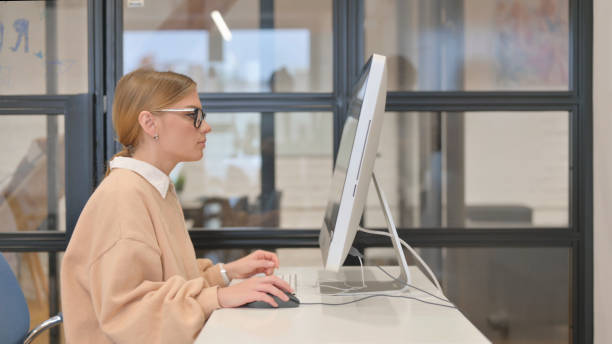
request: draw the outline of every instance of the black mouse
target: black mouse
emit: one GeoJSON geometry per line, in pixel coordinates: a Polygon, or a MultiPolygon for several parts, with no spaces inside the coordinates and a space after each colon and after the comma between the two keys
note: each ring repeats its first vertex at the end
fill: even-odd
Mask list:
{"type": "Polygon", "coordinates": [[[294,295],[288,292],[283,291],[289,298],[289,300],[285,302],[276,296],[268,293],[275,301],[278,305],[278,307],[274,307],[266,302],[262,301],[256,301],[245,304],[239,307],[250,308],[294,308],[299,306],[300,302],[298,298],[294,295]]]}

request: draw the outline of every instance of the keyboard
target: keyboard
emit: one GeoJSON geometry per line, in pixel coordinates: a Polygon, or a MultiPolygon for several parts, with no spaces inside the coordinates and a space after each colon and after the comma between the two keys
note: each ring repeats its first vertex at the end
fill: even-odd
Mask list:
{"type": "Polygon", "coordinates": [[[276,276],[280,278],[289,284],[294,291],[294,294],[297,294],[297,274],[295,273],[282,273],[278,274],[277,272],[276,276]]]}

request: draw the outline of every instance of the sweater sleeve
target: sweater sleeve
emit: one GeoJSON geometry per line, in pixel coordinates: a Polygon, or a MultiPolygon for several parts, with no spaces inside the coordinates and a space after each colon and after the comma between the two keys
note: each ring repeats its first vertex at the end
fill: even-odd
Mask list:
{"type": "Polygon", "coordinates": [[[197,259],[198,266],[200,271],[200,275],[207,281],[209,285],[217,285],[223,287],[227,286],[221,274],[220,269],[220,265],[218,264],[214,265],[210,259],[197,259]]]}
{"type": "Polygon", "coordinates": [[[101,330],[115,343],[192,343],[212,312],[219,307],[217,296],[217,286],[210,287],[202,276],[189,281],[177,275],[171,277],[164,281],[162,274],[162,265],[159,253],[149,245],[133,239],[125,238],[119,240],[90,266],[89,279],[92,302],[101,330]]]}

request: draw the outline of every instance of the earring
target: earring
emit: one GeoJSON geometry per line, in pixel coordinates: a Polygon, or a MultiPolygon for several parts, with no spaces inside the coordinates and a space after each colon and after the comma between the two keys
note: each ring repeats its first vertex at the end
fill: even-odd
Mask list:
{"type": "Polygon", "coordinates": [[[157,133],[153,138],[154,140],[158,140],[159,139],[159,135],[157,133]]]}

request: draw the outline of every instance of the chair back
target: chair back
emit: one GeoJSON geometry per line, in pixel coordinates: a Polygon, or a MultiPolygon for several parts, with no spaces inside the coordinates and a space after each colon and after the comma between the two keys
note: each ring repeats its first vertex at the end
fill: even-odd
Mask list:
{"type": "Polygon", "coordinates": [[[22,343],[28,332],[30,327],[30,316],[28,306],[23,293],[16,277],[2,253],[0,253],[0,343],[14,344],[18,343],[22,343]]]}

